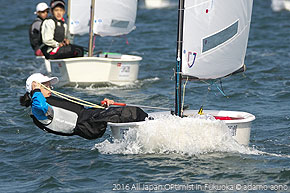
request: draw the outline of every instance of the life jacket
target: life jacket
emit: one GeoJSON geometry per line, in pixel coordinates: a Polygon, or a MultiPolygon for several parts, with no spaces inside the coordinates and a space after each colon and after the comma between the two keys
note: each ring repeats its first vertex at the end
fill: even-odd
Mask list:
{"type": "Polygon", "coordinates": [[[55,23],[54,39],[54,40],[58,42],[63,42],[65,38],[65,29],[64,24],[65,24],[63,20],[58,20],[54,17],[51,17],[53,18],[49,18],[52,19],[55,23]]]}
{"type": "Polygon", "coordinates": [[[43,21],[44,20],[39,17],[37,17],[30,26],[29,31],[29,36],[31,47],[32,47],[34,51],[35,50],[39,49],[42,43],[41,30],[41,26],[43,21]]]}
{"type": "Polygon", "coordinates": [[[78,118],[82,112],[83,108],[82,106],[53,96],[51,96],[47,98],[46,97],[47,103],[51,105],[53,109],[53,117],[51,121],[47,124],[43,122],[38,120],[34,115],[31,115],[32,118],[34,123],[41,129],[50,133],[57,134],[57,135],[70,136],[75,135],[75,131],[74,130],[77,124],[78,118]]]}
{"type": "MultiPolygon", "coordinates": [[[[65,29],[64,24],[66,23],[62,20],[57,20],[55,17],[51,16],[47,18],[44,20],[52,19],[55,23],[55,28],[53,36],[54,37],[53,39],[58,42],[63,42],[65,38],[65,29]]],[[[46,53],[49,47],[50,46],[44,45],[42,41],[42,36],[41,38],[41,44],[43,44],[43,48],[41,48],[43,53],[46,53]]]]}

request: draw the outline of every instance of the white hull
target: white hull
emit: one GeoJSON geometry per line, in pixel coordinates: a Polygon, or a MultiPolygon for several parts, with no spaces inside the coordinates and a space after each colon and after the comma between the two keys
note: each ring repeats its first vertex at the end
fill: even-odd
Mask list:
{"type": "MultiPolygon", "coordinates": [[[[222,111],[208,110],[204,110],[205,115],[206,114],[210,114],[214,116],[223,117],[230,117],[234,119],[232,120],[224,120],[226,124],[230,130],[234,139],[240,144],[247,146],[249,145],[250,136],[251,128],[251,123],[254,119],[255,121],[255,116],[249,113],[244,112],[232,111],[222,111]]],[[[111,129],[113,138],[118,139],[122,138],[122,136],[125,130],[128,130],[131,126],[131,128],[140,126],[141,125],[145,123],[143,122],[134,122],[132,123],[108,123],[111,129]]],[[[152,113],[148,116],[155,117],[158,115],[168,115],[171,113],[168,111],[166,112],[162,112],[152,113]]],[[[196,115],[198,111],[194,110],[189,110],[185,111],[185,116],[196,115]]]]}
{"type": "Polygon", "coordinates": [[[123,55],[119,58],[92,57],[84,57],[63,59],[51,60],[45,60],[46,70],[52,74],[50,75],[59,77],[60,81],[60,85],[80,85],[89,86],[93,84],[105,84],[124,85],[129,84],[137,80],[138,76],[139,68],[139,64],[142,58],[138,56],[127,55],[123,55]]]}
{"type": "Polygon", "coordinates": [[[36,59],[45,65],[45,68],[48,73],[51,73],[51,68],[50,61],[45,59],[45,57],[43,56],[36,56],[36,59]]]}

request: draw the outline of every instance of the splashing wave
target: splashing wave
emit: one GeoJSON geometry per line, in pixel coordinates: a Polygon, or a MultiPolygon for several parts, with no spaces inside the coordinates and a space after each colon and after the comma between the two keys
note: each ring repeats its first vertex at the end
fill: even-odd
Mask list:
{"type": "Polygon", "coordinates": [[[146,154],[159,153],[161,154],[176,153],[188,155],[196,155],[217,152],[233,152],[249,154],[259,154],[258,150],[252,150],[248,147],[243,146],[239,144],[233,139],[229,130],[225,123],[223,121],[188,117],[184,118],[168,115],[154,119],[154,121],[147,121],[142,125],[137,128],[131,128],[124,134],[124,138],[120,140],[113,140],[113,142],[107,140],[101,143],[95,145],[95,147],[100,153],[115,154],[146,154]]]}

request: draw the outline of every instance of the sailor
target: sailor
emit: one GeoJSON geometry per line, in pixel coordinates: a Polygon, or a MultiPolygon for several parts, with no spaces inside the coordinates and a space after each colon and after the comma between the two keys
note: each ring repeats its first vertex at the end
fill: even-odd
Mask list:
{"type": "MultiPolygon", "coordinates": [[[[39,73],[34,73],[26,79],[26,94],[20,97],[20,103],[22,106],[31,107],[31,117],[36,126],[43,130],[54,134],[66,136],[78,135],[87,139],[95,139],[103,136],[107,127],[107,122],[119,123],[143,121],[149,115],[141,109],[137,107],[129,107],[131,106],[121,107],[97,108],[88,108],[70,101],[58,97],[52,96],[50,88],[59,81],[57,77],[49,77],[39,73]]],[[[115,101],[112,100],[104,99],[106,106],[107,107],[115,101]]]]}
{"type": "Polygon", "coordinates": [[[65,2],[62,0],[52,0],[50,4],[52,16],[47,19],[43,21],[41,28],[42,42],[45,45],[41,49],[46,59],[58,59],[76,57],[80,57],[84,55],[82,47],[76,45],[70,44],[69,36],[68,32],[67,25],[64,21],[63,17],[65,13],[65,2]]]}
{"type": "Polygon", "coordinates": [[[41,33],[40,31],[43,20],[47,18],[49,9],[48,5],[46,3],[42,2],[42,3],[37,4],[36,9],[37,10],[33,13],[37,15],[37,17],[36,18],[30,26],[29,32],[30,42],[32,49],[33,49],[36,56],[43,56],[43,54],[40,49],[41,43],[42,45],[41,33]]]}

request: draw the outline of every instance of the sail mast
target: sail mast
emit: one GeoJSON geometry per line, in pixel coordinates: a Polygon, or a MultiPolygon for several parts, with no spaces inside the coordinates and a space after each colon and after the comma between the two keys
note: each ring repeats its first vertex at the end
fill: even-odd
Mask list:
{"type": "Polygon", "coordinates": [[[93,53],[93,34],[94,34],[93,30],[94,22],[94,16],[95,4],[95,0],[91,0],[91,6],[90,21],[90,32],[89,37],[90,35],[89,40],[89,51],[88,56],[91,57],[92,57],[93,53]]]}
{"type": "Polygon", "coordinates": [[[183,30],[184,10],[184,1],[186,0],[179,0],[178,19],[178,25],[177,44],[176,62],[175,75],[175,115],[180,116],[181,116],[181,88],[182,78],[181,74],[182,66],[182,50],[183,34],[183,30]]]}
{"type": "Polygon", "coordinates": [[[68,23],[67,21],[68,25],[68,30],[67,30],[69,34],[70,32],[69,33],[70,25],[70,19],[71,21],[70,16],[71,3],[69,2],[72,0],[68,0],[68,4],[67,8],[68,6],[67,11],[67,15],[68,23]]]}

